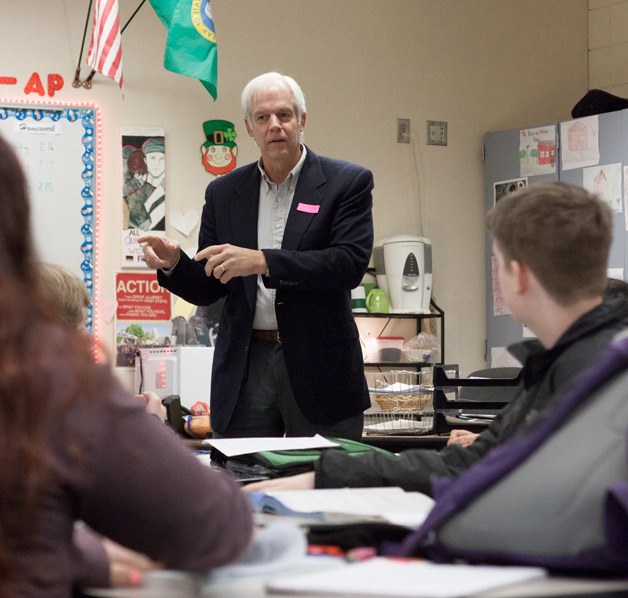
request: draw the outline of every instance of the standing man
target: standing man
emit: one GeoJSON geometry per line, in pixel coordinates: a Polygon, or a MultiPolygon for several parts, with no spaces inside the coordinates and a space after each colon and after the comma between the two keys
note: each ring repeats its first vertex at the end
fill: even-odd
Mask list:
{"type": "Polygon", "coordinates": [[[208,305],[226,296],[214,354],[211,397],[212,429],[215,437],[278,436],[309,436],[314,434],[361,439],[364,412],[370,405],[358,332],[351,310],[350,290],[359,285],[368,265],[373,245],[372,202],[373,177],[370,171],[354,164],[317,155],[301,142],[306,120],[305,98],[294,79],[277,73],[266,73],[249,82],[241,95],[246,128],[261,152],[259,161],[237,169],[212,181],[207,188],[199,235],[199,253],[191,260],[176,242],[154,234],[140,237],[147,265],[158,270],[159,284],[195,305],[208,305]]]}

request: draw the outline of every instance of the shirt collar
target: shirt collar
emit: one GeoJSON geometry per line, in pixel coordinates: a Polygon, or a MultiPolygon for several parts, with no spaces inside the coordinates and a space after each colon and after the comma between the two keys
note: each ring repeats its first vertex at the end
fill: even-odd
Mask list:
{"type": "Polygon", "coordinates": [[[263,168],[261,158],[259,159],[257,164],[267,191],[268,191],[272,188],[277,187],[286,183],[290,186],[295,185],[301,171],[306,158],[307,150],[305,146],[301,143],[301,155],[299,160],[297,163],[289,173],[285,180],[279,185],[277,185],[270,180],[263,168]]]}

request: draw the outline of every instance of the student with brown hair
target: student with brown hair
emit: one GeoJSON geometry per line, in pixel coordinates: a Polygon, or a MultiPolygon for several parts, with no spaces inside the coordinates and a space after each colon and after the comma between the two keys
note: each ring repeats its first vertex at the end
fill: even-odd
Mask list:
{"type": "Polygon", "coordinates": [[[487,216],[487,225],[493,236],[493,248],[502,294],[514,317],[533,331],[539,340],[527,340],[509,349],[524,364],[522,379],[517,394],[484,432],[469,446],[450,445],[439,451],[416,449],[389,456],[375,451],[363,455],[346,457],[338,451],[327,451],[316,464],[315,471],[293,477],[252,484],[246,487],[247,491],[287,488],[383,486],[392,485],[431,494],[433,477],[456,477],[486,455],[494,447],[530,429],[542,421],[563,395],[590,366],[594,359],[618,332],[628,328],[628,304],[625,300],[603,301],[607,278],[607,264],[612,235],[611,211],[607,205],[583,189],[561,182],[542,182],[512,193],[499,200],[487,216]]]}
{"type": "Polygon", "coordinates": [[[235,559],[246,549],[253,531],[249,504],[234,481],[200,463],[176,436],[123,390],[108,367],[93,362],[89,338],[74,327],[62,325],[46,304],[46,299],[37,282],[38,266],[34,255],[26,179],[17,157],[7,142],[0,141],[0,596],[71,596],[77,557],[72,540],[75,521],[82,520],[99,533],[170,568],[202,573],[235,559]]]}
{"type": "MultiPolygon", "coordinates": [[[[80,555],[77,561],[77,583],[92,586],[133,586],[141,584],[144,572],[160,566],[147,557],[126,548],[96,533],[82,522],[77,522],[74,534],[74,543],[80,555]]],[[[86,331],[85,326],[91,299],[86,287],[81,278],[68,268],[59,264],[42,262],[38,266],[37,284],[45,300],[45,308],[62,322],[76,329],[86,331]]],[[[157,394],[150,392],[146,392],[136,396],[146,407],[146,412],[156,415],[164,422],[166,415],[166,409],[157,394]]]]}

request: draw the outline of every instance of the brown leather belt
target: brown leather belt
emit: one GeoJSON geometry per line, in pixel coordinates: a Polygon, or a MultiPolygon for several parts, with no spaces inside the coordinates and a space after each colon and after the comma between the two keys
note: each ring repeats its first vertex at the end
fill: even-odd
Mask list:
{"type": "Polygon", "coordinates": [[[268,342],[275,343],[281,343],[280,335],[278,330],[268,330],[252,329],[252,337],[261,340],[268,342]]]}

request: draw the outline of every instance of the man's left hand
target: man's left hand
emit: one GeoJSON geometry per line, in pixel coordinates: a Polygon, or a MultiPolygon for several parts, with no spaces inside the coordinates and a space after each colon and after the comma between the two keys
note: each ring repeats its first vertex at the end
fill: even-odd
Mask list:
{"type": "Polygon", "coordinates": [[[244,248],[227,244],[206,247],[194,256],[195,261],[206,259],[205,270],[207,276],[213,276],[218,279],[224,284],[235,277],[262,274],[266,274],[268,267],[263,251],[244,248]]]}

